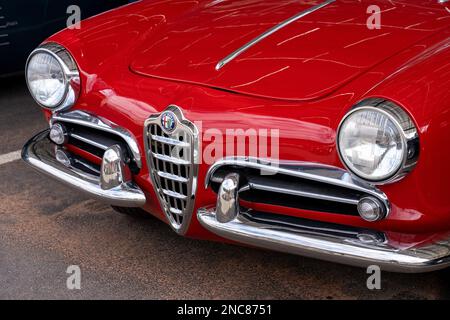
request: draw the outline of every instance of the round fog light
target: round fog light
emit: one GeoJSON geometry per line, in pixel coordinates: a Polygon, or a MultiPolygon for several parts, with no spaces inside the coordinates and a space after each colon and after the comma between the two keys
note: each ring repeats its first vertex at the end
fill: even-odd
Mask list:
{"type": "Polygon", "coordinates": [[[357,206],[357,209],[360,216],[365,220],[371,222],[377,221],[382,219],[385,217],[385,213],[386,211],[383,205],[378,199],[371,197],[365,197],[360,200],[357,206]]]}
{"type": "Polygon", "coordinates": [[[65,151],[57,147],[56,151],[55,152],[55,156],[57,161],[67,167],[70,167],[71,165],[71,161],[69,157],[65,151]]]}
{"type": "Polygon", "coordinates": [[[53,125],[52,126],[49,135],[50,140],[54,142],[55,144],[60,145],[67,143],[67,132],[65,128],[60,124],[55,124],[53,125]]]}

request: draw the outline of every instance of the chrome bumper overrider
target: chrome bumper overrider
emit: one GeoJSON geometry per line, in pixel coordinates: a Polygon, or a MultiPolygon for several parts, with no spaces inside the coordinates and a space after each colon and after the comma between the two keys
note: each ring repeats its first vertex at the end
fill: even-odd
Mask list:
{"type": "MultiPolygon", "coordinates": [[[[22,159],[28,164],[39,171],[44,173],[66,184],[112,205],[128,207],[139,207],[144,205],[146,201],[145,195],[139,187],[131,181],[124,182],[117,186],[110,189],[102,189],[101,182],[100,172],[88,164],[81,161],[70,161],[64,164],[63,162],[57,160],[56,153],[59,147],[49,140],[48,136],[49,130],[45,130],[37,135],[27,142],[22,151],[22,159]]],[[[69,152],[65,151],[68,161],[71,157],[69,152]]]]}
{"type": "Polygon", "coordinates": [[[450,238],[438,242],[418,247],[410,247],[406,249],[400,249],[392,247],[384,241],[369,241],[333,234],[328,234],[319,230],[312,232],[297,227],[281,226],[268,222],[256,222],[249,219],[244,212],[240,212],[237,217],[227,223],[222,223],[217,220],[215,208],[203,208],[198,211],[197,216],[200,223],[211,232],[224,238],[248,245],[335,262],[363,267],[371,265],[378,265],[382,271],[413,273],[433,271],[447,267],[450,263],[450,238]]]}

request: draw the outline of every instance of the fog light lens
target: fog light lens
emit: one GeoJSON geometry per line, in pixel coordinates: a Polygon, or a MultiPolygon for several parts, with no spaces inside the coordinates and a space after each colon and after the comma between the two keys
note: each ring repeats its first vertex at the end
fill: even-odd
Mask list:
{"type": "Polygon", "coordinates": [[[54,142],[55,144],[60,145],[67,143],[67,139],[68,137],[66,129],[60,124],[54,124],[51,128],[49,136],[50,140],[54,142]]]}
{"type": "Polygon", "coordinates": [[[57,161],[67,167],[70,167],[71,165],[71,161],[69,157],[65,151],[57,147],[56,151],[55,152],[55,156],[57,161]]]}
{"type": "Polygon", "coordinates": [[[383,205],[378,199],[371,197],[367,197],[361,199],[358,204],[357,207],[359,215],[365,220],[371,222],[377,221],[382,219],[386,216],[386,211],[383,205]]]}
{"type": "Polygon", "coordinates": [[[373,232],[365,231],[356,235],[359,241],[366,244],[381,243],[385,242],[385,237],[382,235],[384,234],[373,232]]]}

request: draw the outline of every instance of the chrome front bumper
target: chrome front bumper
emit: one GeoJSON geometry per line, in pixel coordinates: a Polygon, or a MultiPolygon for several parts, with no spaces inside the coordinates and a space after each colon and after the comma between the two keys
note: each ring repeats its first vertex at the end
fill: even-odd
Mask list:
{"type": "MultiPolygon", "coordinates": [[[[139,207],[144,205],[146,201],[145,195],[139,187],[132,182],[125,182],[118,186],[110,189],[102,189],[100,181],[100,172],[96,172],[95,168],[90,168],[88,164],[84,164],[78,161],[77,165],[72,164],[64,164],[57,160],[56,153],[58,146],[49,140],[48,136],[49,130],[45,130],[29,140],[23,148],[22,153],[22,159],[28,164],[39,171],[78,190],[85,192],[92,196],[109,204],[118,206],[129,207],[139,207]]],[[[66,151],[65,152],[71,159],[71,154],[66,151]]]]}
{"type": "Polygon", "coordinates": [[[197,216],[200,223],[207,229],[213,233],[230,240],[257,247],[320,259],[340,263],[362,267],[366,267],[370,265],[378,265],[382,271],[386,271],[412,273],[427,272],[445,268],[450,264],[450,238],[420,247],[413,246],[406,249],[394,248],[384,241],[367,241],[334,234],[325,233],[320,230],[306,231],[301,228],[281,226],[268,222],[256,222],[248,219],[242,211],[231,221],[224,223],[219,222],[216,218],[215,208],[203,208],[198,211],[197,216]]]}

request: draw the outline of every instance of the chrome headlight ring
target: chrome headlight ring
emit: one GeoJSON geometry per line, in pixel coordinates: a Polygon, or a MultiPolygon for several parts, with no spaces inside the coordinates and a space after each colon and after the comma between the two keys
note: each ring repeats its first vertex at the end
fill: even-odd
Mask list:
{"type": "MultiPolygon", "coordinates": [[[[413,121],[403,108],[388,100],[379,98],[373,98],[364,100],[356,105],[346,114],[339,125],[336,142],[339,157],[346,168],[354,175],[373,184],[385,184],[395,182],[403,178],[411,171],[412,171],[417,163],[419,155],[419,140],[418,131],[413,121]],[[372,116],[376,114],[383,118],[391,124],[391,130],[394,129],[398,134],[399,144],[401,147],[401,157],[393,168],[384,174],[376,176],[365,173],[357,168],[345,153],[343,149],[342,137],[343,133],[343,128],[349,120],[356,115],[366,112],[368,114],[372,113],[372,116]]],[[[356,140],[357,136],[351,137],[356,140]]],[[[377,137],[378,140],[379,131],[377,137]]]]}
{"type": "Polygon", "coordinates": [[[53,112],[64,110],[69,108],[74,105],[80,94],[80,80],[79,71],[75,61],[68,51],[61,45],[54,43],[45,43],[34,50],[29,56],[27,61],[25,70],[27,86],[33,98],[40,106],[53,112]],[[61,69],[63,78],[64,92],[61,98],[53,105],[47,105],[38,99],[30,84],[29,73],[30,63],[34,57],[39,54],[48,55],[55,60],[61,69]]]}

